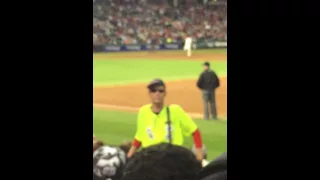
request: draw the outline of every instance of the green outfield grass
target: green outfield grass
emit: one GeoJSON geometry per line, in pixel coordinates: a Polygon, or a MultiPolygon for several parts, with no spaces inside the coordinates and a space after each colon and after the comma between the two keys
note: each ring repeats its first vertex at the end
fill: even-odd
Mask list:
{"type": "MultiPolygon", "coordinates": [[[[114,144],[119,144],[125,140],[132,140],[134,136],[136,127],[136,113],[129,113],[114,111],[94,110],[94,132],[97,137],[107,143],[114,144]]],[[[208,151],[209,159],[212,159],[216,157],[226,150],[226,122],[218,121],[217,122],[209,121],[195,120],[202,134],[204,143],[206,144],[208,151]]],[[[191,148],[192,144],[192,137],[190,137],[185,139],[185,147],[191,148]]]]}
{"type": "MultiPolygon", "coordinates": [[[[196,78],[198,77],[202,69],[202,65],[200,61],[179,61],[171,60],[167,61],[155,60],[144,60],[134,59],[136,60],[129,59],[131,60],[122,59],[121,61],[117,60],[113,60],[103,61],[100,60],[94,61],[94,86],[104,85],[108,85],[132,83],[150,81],[150,79],[158,77],[167,80],[174,80],[196,78]]],[[[226,76],[226,62],[222,61],[211,61],[212,68],[216,71],[219,76],[226,76]]]]}
{"type": "MultiPolygon", "coordinates": [[[[172,80],[197,78],[202,70],[201,61],[176,61],[175,59],[163,61],[159,60],[135,59],[128,59],[122,58],[120,62],[118,55],[124,55],[120,53],[108,53],[106,54],[94,54],[94,60],[93,64],[94,68],[94,86],[125,84],[139,82],[147,82],[154,78],[161,78],[164,80],[172,80]],[[103,61],[104,57],[107,61],[103,61]]],[[[119,144],[125,140],[132,140],[136,126],[136,113],[129,113],[114,111],[110,111],[94,109],[94,131],[95,135],[106,143],[119,144]]],[[[215,122],[211,122],[200,120],[195,120],[201,130],[204,141],[208,149],[209,156],[210,160],[226,150],[226,122],[221,121],[215,122]]],[[[212,67],[218,74],[220,76],[226,76],[227,66],[226,61],[215,61],[211,61],[212,67]]],[[[195,54],[200,53],[225,53],[227,50],[220,49],[218,50],[214,50],[196,51],[195,54]]],[[[186,140],[185,145],[187,147],[191,147],[192,141],[192,136],[186,140]]],[[[172,53],[182,53],[178,51],[172,53]]]]}

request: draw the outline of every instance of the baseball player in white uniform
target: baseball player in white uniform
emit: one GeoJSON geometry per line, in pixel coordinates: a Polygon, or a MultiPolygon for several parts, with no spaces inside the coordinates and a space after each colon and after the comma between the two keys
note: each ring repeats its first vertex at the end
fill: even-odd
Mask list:
{"type": "Polygon", "coordinates": [[[184,51],[187,51],[187,56],[190,57],[191,55],[192,42],[192,38],[189,36],[188,36],[185,38],[184,51]]]}

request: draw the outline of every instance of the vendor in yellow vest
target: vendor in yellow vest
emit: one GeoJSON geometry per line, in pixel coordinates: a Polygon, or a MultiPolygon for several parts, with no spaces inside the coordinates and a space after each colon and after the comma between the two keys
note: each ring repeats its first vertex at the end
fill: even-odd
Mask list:
{"type": "Polygon", "coordinates": [[[151,104],[147,104],[141,107],[138,114],[136,134],[135,135],[133,143],[127,155],[129,159],[140,147],[145,148],[149,146],[158,144],[164,142],[182,146],[184,141],[184,137],[192,135],[196,149],[196,156],[199,161],[203,161],[202,141],[200,132],[196,124],[186,112],[179,105],[173,104],[169,106],[164,104],[164,102],[166,95],[166,89],[165,85],[163,81],[159,79],[155,79],[147,86],[150,99],[151,99],[151,104]]]}

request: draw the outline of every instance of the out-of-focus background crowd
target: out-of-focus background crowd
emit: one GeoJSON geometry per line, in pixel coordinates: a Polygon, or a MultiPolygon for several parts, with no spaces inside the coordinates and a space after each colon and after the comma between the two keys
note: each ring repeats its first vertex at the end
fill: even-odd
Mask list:
{"type": "Polygon", "coordinates": [[[211,0],[162,0],[93,0],[93,45],[112,45],[135,44],[150,44],[153,40],[160,44],[183,43],[186,36],[191,36],[196,41],[227,41],[227,4],[226,0],[219,0],[215,1],[211,0]]]}

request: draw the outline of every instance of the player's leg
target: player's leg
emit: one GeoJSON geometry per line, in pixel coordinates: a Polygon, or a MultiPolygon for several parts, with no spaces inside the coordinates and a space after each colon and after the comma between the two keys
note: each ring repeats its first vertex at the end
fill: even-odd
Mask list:
{"type": "Polygon", "coordinates": [[[203,90],[202,92],[202,96],[204,108],[204,120],[208,120],[209,118],[209,111],[208,102],[209,100],[208,91],[203,90]]]}
{"type": "Polygon", "coordinates": [[[211,111],[212,119],[216,120],[217,118],[216,102],[215,94],[215,90],[214,90],[208,93],[208,100],[210,105],[211,111]]]}
{"type": "Polygon", "coordinates": [[[187,51],[187,49],[186,44],[185,46],[184,44],[183,51],[187,51]]]}
{"type": "Polygon", "coordinates": [[[187,52],[187,56],[190,57],[191,55],[191,47],[188,47],[187,52]]]}

